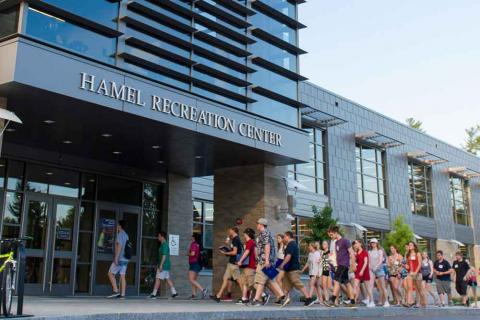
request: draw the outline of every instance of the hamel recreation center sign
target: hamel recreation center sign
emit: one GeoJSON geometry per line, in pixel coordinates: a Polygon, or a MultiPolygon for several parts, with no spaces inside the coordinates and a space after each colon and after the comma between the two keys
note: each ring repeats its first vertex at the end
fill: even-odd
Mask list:
{"type": "MultiPolygon", "coordinates": [[[[194,106],[153,94],[148,98],[150,110],[163,113],[179,118],[194,122],[198,124],[237,134],[258,141],[277,146],[282,147],[281,134],[243,122],[237,123],[236,120],[217,113],[211,112],[194,106]]],[[[94,75],[80,72],[80,89],[105,96],[141,107],[148,107],[141,90],[124,84],[118,85],[116,82],[98,78],[94,75]]]]}

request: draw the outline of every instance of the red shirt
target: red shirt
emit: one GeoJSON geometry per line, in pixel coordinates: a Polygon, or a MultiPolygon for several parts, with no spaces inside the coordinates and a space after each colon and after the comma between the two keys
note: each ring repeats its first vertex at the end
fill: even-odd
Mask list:
{"type": "MultiPolygon", "coordinates": [[[[416,272],[420,264],[417,253],[413,254],[415,255],[409,254],[408,258],[408,262],[409,272],[410,273],[416,272]]],[[[417,271],[420,272],[420,271],[421,270],[417,271]]]]}
{"type": "Polygon", "coordinates": [[[256,248],[255,242],[251,239],[245,243],[245,250],[249,250],[249,256],[248,254],[249,260],[248,268],[252,269],[256,269],[256,261],[255,246],[256,248]]]}
{"type": "Polygon", "coordinates": [[[356,254],[356,260],[357,264],[355,272],[355,278],[361,280],[368,281],[370,278],[368,260],[368,253],[366,250],[362,250],[359,254],[356,254]],[[366,264],[364,271],[362,276],[360,276],[360,272],[364,266],[366,264]],[[366,263],[365,261],[366,258],[366,263]]]}
{"type": "Polygon", "coordinates": [[[198,243],[194,242],[192,242],[190,246],[189,253],[194,252],[194,254],[193,256],[189,255],[189,264],[197,263],[199,262],[200,252],[200,246],[198,243]]]}

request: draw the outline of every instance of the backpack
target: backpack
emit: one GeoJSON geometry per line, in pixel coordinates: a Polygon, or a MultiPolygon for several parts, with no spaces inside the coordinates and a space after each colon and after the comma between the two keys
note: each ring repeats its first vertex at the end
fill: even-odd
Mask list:
{"type": "Polygon", "coordinates": [[[128,260],[130,260],[132,257],[132,248],[133,246],[131,241],[129,240],[127,240],[127,241],[124,248],[124,258],[128,260]]]}

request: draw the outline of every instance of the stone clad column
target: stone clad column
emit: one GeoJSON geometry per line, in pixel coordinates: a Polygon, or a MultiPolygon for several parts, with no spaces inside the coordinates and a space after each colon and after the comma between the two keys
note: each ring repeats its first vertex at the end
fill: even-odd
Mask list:
{"type": "MultiPolygon", "coordinates": [[[[192,179],[190,178],[175,174],[168,174],[166,198],[166,208],[162,224],[168,235],[172,234],[179,235],[180,239],[178,256],[171,256],[171,275],[177,290],[180,296],[190,296],[190,285],[188,281],[188,247],[190,246],[193,225],[192,202],[192,179]]],[[[169,295],[169,291],[162,287],[162,293],[164,292],[169,295]]]]}
{"type": "Polygon", "coordinates": [[[273,235],[284,232],[291,229],[291,221],[286,219],[286,212],[279,212],[278,208],[287,209],[287,192],[284,178],[287,174],[287,168],[262,165],[238,167],[216,170],[214,176],[214,196],[213,257],[213,281],[212,286],[214,293],[220,288],[227,260],[225,256],[220,255],[216,249],[224,244],[228,228],[235,226],[237,219],[243,219],[243,224],[238,226],[241,234],[248,226],[255,230],[256,222],[259,218],[265,218],[270,222],[268,227],[273,235]]]}

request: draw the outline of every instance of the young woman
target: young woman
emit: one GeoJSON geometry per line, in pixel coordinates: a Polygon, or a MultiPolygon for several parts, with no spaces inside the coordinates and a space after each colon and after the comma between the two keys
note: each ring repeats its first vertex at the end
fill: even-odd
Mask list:
{"type": "Polygon", "coordinates": [[[355,298],[357,302],[360,295],[361,287],[363,287],[363,291],[366,292],[366,298],[364,301],[367,307],[371,308],[375,306],[373,299],[371,287],[369,283],[370,279],[369,262],[369,257],[367,251],[364,250],[363,245],[360,240],[355,240],[352,244],[353,249],[355,253],[356,261],[356,265],[354,282],[355,298]]]}
{"type": "Polygon", "coordinates": [[[205,299],[207,296],[207,290],[200,285],[197,280],[199,272],[203,269],[200,263],[200,234],[192,234],[192,241],[190,245],[189,252],[189,281],[191,285],[192,292],[191,299],[195,299],[197,294],[197,288],[202,294],[202,299],[205,299]]]}
{"type": "Polygon", "coordinates": [[[309,283],[309,293],[311,297],[315,292],[317,296],[315,303],[323,303],[323,299],[320,288],[319,279],[321,259],[320,246],[319,242],[311,242],[308,246],[309,253],[307,262],[303,268],[301,273],[303,273],[308,269],[310,278],[309,283]]]}
{"type": "Polygon", "coordinates": [[[407,292],[406,307],[412,307],[416,306],[413,296],[414,288],[415,290],[421,307],[426,307],[426,300],[423,288],[422,281],[423,281],[421,273],[421,262],[422,258],[417,246],[414,242],[408,242],[408,251],[406,255],[408,275],[406,279],[408,291],[407,292]]]}
{"type": "Polygon", "coordinates": [[[431,284],[433,281],[433,273],[434,275],[433,263],[431,259],[429,257],[427,252],[422,252],[422,263],[421,265],[422,283],[425,296],[428,294],[432,297],[436,305],[440,304],[439,303],[439,302],[432,289],[431,284]]]}
{"type": "MultiPolygon", "coordinates": [[[[276,239],[277,243],[277,247],[276,260],[275,267],[278,268],[282,263],[285,257],[285,252],[286,246],[284,242],[284,235],[282,234],[277,234],[276,239]]],[[[275,280],[282,289],[283,287],[283,278],[285,274],[285,271],[281,270],[277,270],[279,271],[279,273],[275,279],[275,280]]]]}
{"type": "Polygon", "coordinates": [[[373,237],[370,241],[370,249],[368,253],[369,258],[370,276],[370,290],[373,290],[375,283],[380,295],[379,304],[384,307],[389,307],[390,305],[388,299],[388,292],[386,286],[385,280],[384,259],[384,251],[380,247],[377,239],[373,237]]]}
{"type": "Polygon", "coordinates": [[[321,275],[321,285],[324,296],[323,295],[324,301],[329,301],[329,291],[331,287],[332,284],[330,274],[331,269],[331,265],[329,262],[330,253],[328,241],[323,240],[322,244],[321,259],[321,267],[320,271],[321,275]]]}
{"type": "Polygon", "coordinates": [[[474,303],[473,306],[474,308],[478,307],[477,302],[477,277],[479,273],[475,267],[472,267],[468,278],[469,279],[468,283],[468,287],[470,287],[472,291],[472,295],[474,299],[474,303]]]}
{"type": "Polygon", "coordinates": [[[392,293],[397,306],[400,306],[402,302],[402,295],[400,290],[402,273],[402,263],[403,257],[398,251],[398,249],[395,245],[390,246],[390,251],[391,255],[388,257],[387,264],[388,271],[390,276],[389,278],[389,282],[392,293]]]}

